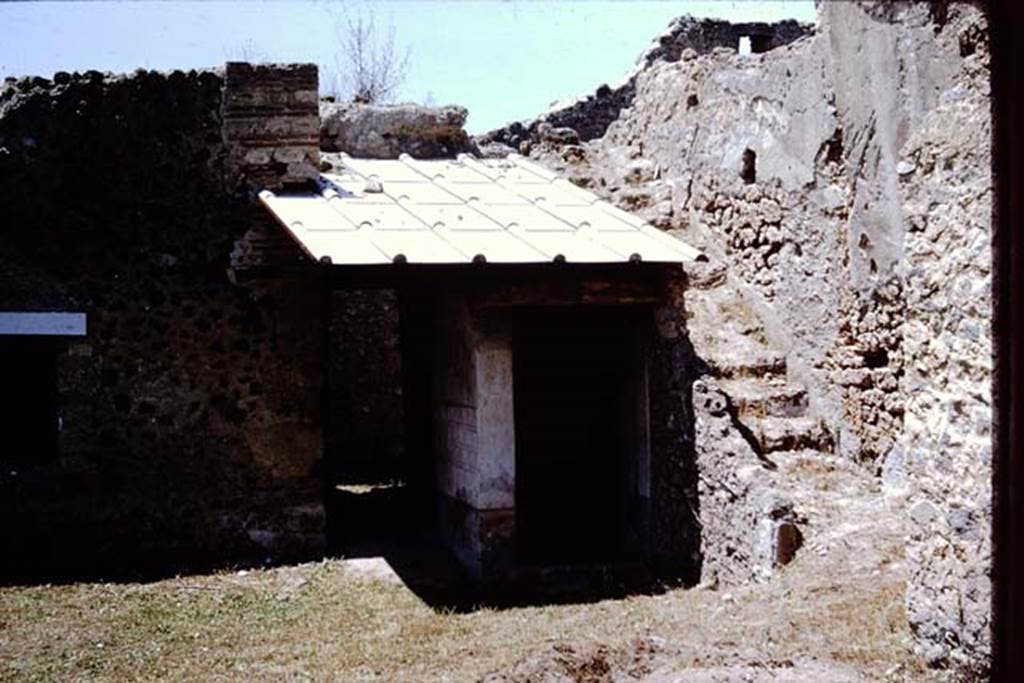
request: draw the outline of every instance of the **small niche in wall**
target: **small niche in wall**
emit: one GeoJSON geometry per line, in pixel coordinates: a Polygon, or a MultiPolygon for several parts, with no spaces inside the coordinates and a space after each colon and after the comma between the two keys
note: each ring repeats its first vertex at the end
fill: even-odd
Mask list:
{"type": "Polygon", "coordinates": [[[738,44],[738,54],[741,56],[747,56],[752,54],[752,40],[750,36],[740,36],[738,44]]]}
{"type": "Polygon", "coordinates": [[[756,153],[747,147],[742,154],[741,161],[740,178],[747,184],[753,184],[756,180],[756,153]]]}

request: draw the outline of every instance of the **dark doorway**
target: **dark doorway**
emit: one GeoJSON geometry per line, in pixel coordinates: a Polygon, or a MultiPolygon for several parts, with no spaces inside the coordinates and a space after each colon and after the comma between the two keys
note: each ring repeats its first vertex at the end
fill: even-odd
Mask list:
{"type": "Polygon", "coordinates": [[[4,445],[0,450],[0,464],[22,466],[51,461],[56,457],[58,429],[56,370],[56,348],[50,339],[36,337],[0,338],[0,430],[3,434],[4,445]]]}
{"type": "Polygon", "coordinates": [[[514,343],[514,389],[516,445],[516,521],[519,561],[525,565],[621,561],[638,548],[634,511],[639,468],[647,447],[637,436],[647,432],[636,424],[644,412],[637,407],[642,393],[639,310],[598,308],[581,310],[549,310],[529,313],[520,318],[514,343]]]}
{"type": "Polygon", "coordinates": [[[755,54],[763,53],[769,51],[772,47],[772,38],[768,35],[755,35],[750,35],[751,53],[755,54]]]}
{"type": "Polygon", "coordinates": [[[395,292],[387,289],[352,289],[333,292],[330,299],[328,358],[328,419],[325,424],[326,451],[329,477],[332,484],[376,485],[393,483],[403,478],[400,465],[403,447],[403,413],[401,379],[401,340],[399,306],[395,292]]]}
{"type": "Polygon", "coordinates": [[[326,331],[327,390],[325,398],[325,463],[324,476],[328,542],[333,549],[346,553],[352,552],[352,543],[374,541],[401,530],[405,519],[406,473],[402,468],[404,422],[402,388],[401,332],[398,300],[395,292],[388,289],[347,289],[330,292],[328,327],[326,331]]]}

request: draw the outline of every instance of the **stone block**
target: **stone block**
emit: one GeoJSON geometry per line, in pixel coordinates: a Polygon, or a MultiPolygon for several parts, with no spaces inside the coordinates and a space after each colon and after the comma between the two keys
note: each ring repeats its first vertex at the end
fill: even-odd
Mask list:
{"type": "Polygon", "coordinates": [[[396,158],[402,153],[407,153],[416,158],[452,157],[461,152],[471,152],[475,149],[464,129],[467,110],[461,107],[428,107],[410,104],[392,105],[368,105],[352,103],[325,103],[321,105],[322,124],[320,130],[320,146],[326,151],[345,152],[356,157],[379,158],[396,158]]]}

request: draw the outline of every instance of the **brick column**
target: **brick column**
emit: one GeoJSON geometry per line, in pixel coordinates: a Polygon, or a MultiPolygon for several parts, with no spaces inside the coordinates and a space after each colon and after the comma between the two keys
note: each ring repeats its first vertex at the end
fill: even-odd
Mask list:
{"type": "Polygon", "coordinates": [[[319,172],[319,136],[318,71],[316,64],[251,64],[243,62],[227,62],[225,69],[224,92],[222,113],[224,142],[228,146],[230,166],[238,183],[253,189],[280,189],[288,185],[305,183],[317,177],[319,172]]]}

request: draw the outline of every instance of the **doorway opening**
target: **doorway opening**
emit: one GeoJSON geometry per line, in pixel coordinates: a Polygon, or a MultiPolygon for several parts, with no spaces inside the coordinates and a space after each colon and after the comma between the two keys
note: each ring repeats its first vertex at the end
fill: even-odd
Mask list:
{"type": "Polygon", "coordinates": [[[4,435],[4,448],[0,450],[0,465],[15,467],[28,466],[52,462],[56,459],[59,427],[56,361],[57,348],[52,340],[41,337],[28,336],[24,337],[0,337],[0,375],[5,382],[0,394],[0,427],[4,435]]]}
{"type": "Polygon", "coordinates": [[[376,541],[400,528],[404,518],[405,492],[401,341],[400,319],[396,291],[386,288],[353,288],[334,291],[330,294],[326,338],[327,383],[325,433],[325,460],[324,477],[328,540],[331,547],[347,553],[355,552],[352,544],[376,541]]]}
{"type": "Polygon", "coordinates": [[[646,380],[642,339],[644,310],[602,307],[589,309],[531,311],[519,321],[513,343],[516,474],[516,524],[518,560],[524,566],[621,562],[636,557],[643,550],[646,524],[648,450],[647,443],[646,380]]]}

